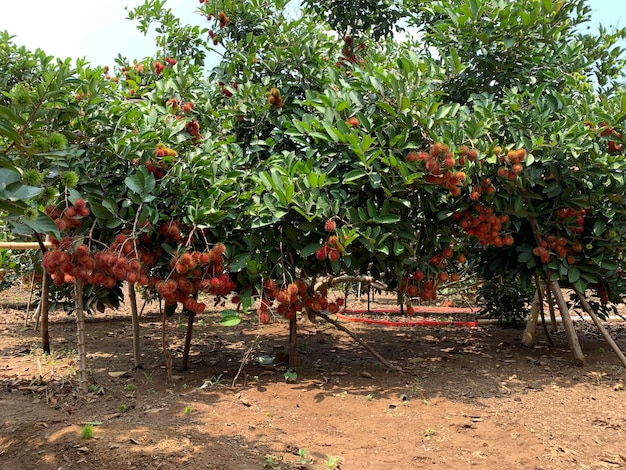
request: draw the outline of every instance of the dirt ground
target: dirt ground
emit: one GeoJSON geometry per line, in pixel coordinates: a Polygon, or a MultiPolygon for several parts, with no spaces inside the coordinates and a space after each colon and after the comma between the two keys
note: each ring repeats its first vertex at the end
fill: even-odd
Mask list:
{"type": "MultiPolygon", "coordinates": [[[[197,318],[189,370],[174,370],[173,381],[168,382],[161,345],[161,330],[157,304],[148,304],[141,317],[142,369],[133,369],[130,317],[125,309],[88,318],[88,362],[91,390],[86,396],[77,390],[75,327],[72,317],[60,311],[50,317],[51,356],[42,354],[38,332],[25,325],[25,310],[18,305],[28,294],[15,289],[0,294],[0,469],[30,469],[342,469],[587,469],[626,468],[626,371],[592,326],[576,323],[588,366],[575,367],[562,330],[551,335],[556,346],[550,347],[541,328],[534,349],[520,346],[521,330],[492,327],[398,327],[342,322],[402,370],[389,372],[357,343],[328,323],[300,322],[299,365],[294,378],[280,361],[286,350],[289,329],[284,321],[261,326],[251,317],[235,327],[221,327],[218,313],[206,313],[197,318]],[[92,425],[93,438],[81,438],[86,425],[92,425]]],[[[187,319],[175,316],[167,324],[167,342],[176,366],[180,361],[187,319]]],[[[626,350],[626,325],[613,323],[607,325],[620,346],[626,350]]]]}

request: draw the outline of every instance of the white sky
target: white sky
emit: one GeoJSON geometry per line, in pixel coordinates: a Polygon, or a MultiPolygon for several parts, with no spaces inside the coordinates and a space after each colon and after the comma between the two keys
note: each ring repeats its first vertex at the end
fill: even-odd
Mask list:
{"type": "MultiPolygon", "coordinates": [[[[113,65],[115,57],[120,53],[130,59],[141,59],[152,54],[155,50],[152,38],[144,37],[136,28],[134,23],[126,19],[125,6],[133,7],[143,3],[142,0],[0,0],[0,30],[7,30],[14,38],[15,43],[31,49],[42,48],[47,54],[62,58],[86,57],[93,65],[113,65]]],[[[594,12],[594,21],[609,26],[626,26],[626,0],[588,0],[594,12]]],[[[203,18],[194,13],[199,5],[198,0],[168,0],[167,6],[185,22],[204,24],[203,18]]]]}

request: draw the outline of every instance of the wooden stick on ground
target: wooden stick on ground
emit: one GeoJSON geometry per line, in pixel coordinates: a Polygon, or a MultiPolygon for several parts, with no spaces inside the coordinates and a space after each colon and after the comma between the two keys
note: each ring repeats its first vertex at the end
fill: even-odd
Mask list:
{"type": "Polygon", "coordinates": [[[335,320],[323,313],[319,312],[316,314],[325,320],[333,325],[338,329],[349,335],[350,337],[362,346],[373,355],[382,364],[389,369],[398,371],[402,370],[400,367],[393,365],[380,355],[379,353],[366,343],[354,333],[335,320]]]}
{"type": "Polygon", "coordinates": [[[583,308],[592,319],[594,323],[606,341],[611,347],[622,363],[626,369],[626,358],[618,346],[604,327],[602,323],[597,316],[594,311],[590,304],[587,302],[582,293],[577,290],[575,290],[576,293],[583,307],[583,308]]]}

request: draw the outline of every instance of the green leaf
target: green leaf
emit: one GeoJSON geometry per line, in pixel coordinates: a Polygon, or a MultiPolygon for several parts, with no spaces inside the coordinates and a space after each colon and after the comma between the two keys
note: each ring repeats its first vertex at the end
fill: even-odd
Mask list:
{"type": "Polygon", "coordinates": [[[353,181],[355,181],[363,177],[367,174],[364,170],[356,169],[347,173],[344,177],[343,182],[345,183],[349,183],[353,181]]]}
{"type": "Polygon", "coordinates": [[[300,256],[304,258],[305,258],[315,253],[321,246],[319,242],[315,242],[317,243],[311,243],[305,246],[300,252],[300,256]]]}
{"type": "Polygon", "coordinates": [[[228,309],[221,312],[222,317],[220,321],[220,325],[230,327],[238,325],[241,321],[240,317],[236,311],[231,309],[228,309]]]}
{"type": "Polygon", "coordinates": [[[579,270],[576,266],[570,266],[568,270],[567,277],[568,275],[568,281],[573,284],[577,282],[580,278],[580,274],[581,274],[579,270]]]}

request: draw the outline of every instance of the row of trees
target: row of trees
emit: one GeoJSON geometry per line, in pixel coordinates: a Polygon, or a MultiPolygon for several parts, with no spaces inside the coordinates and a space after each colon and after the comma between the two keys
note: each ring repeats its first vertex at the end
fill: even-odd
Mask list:
{"type": "Polygon", "coordinates": [[[179,303],[191,317],[205,308],[197,294],[208,293],[248,309],[256,300],[261,321],[276,313],[290,319],[293,332],[299,312],[324,315],[339,306],[327,294],[335,282],[358,278],[383,282],[411,312],[412,303],[436,299],[436,291],[467,268],[488,279],[498,274],[524,284],[551,285],[554,295],[562,284],[599,296],[595,308],[620,300],[625,287],[622,249],[626,240],[623,129],[626,118],[623,57],[617,42],[626,31],[583,33],[580,27],[589,20],[590,8],[584,0],[436,1],[401,4],[368,0],[305,2],[295,19],[286,0],[200,1],[199,13],[207,19],[206,28],[183,25],[160,0],[148,0],[129,14],[145,32],[153,25],[158,33],[159,56],[132,64],[121,57],[113,68],[62,61],[17,47],[6,32],[0,38],[0,81],[5,91],[0,98],[0,206],[13,235],[51,234],[55,246],[42,260],[57,290],[72,286],[76,303],[97,307],[117,304],[124,280],[164,299],[170,313],[179,303]],[[401,20],[414,33],[399,41],[393,33],[401,20]],[[219,53],[219,64],[207,71],[205,61],[219,53]]]}

